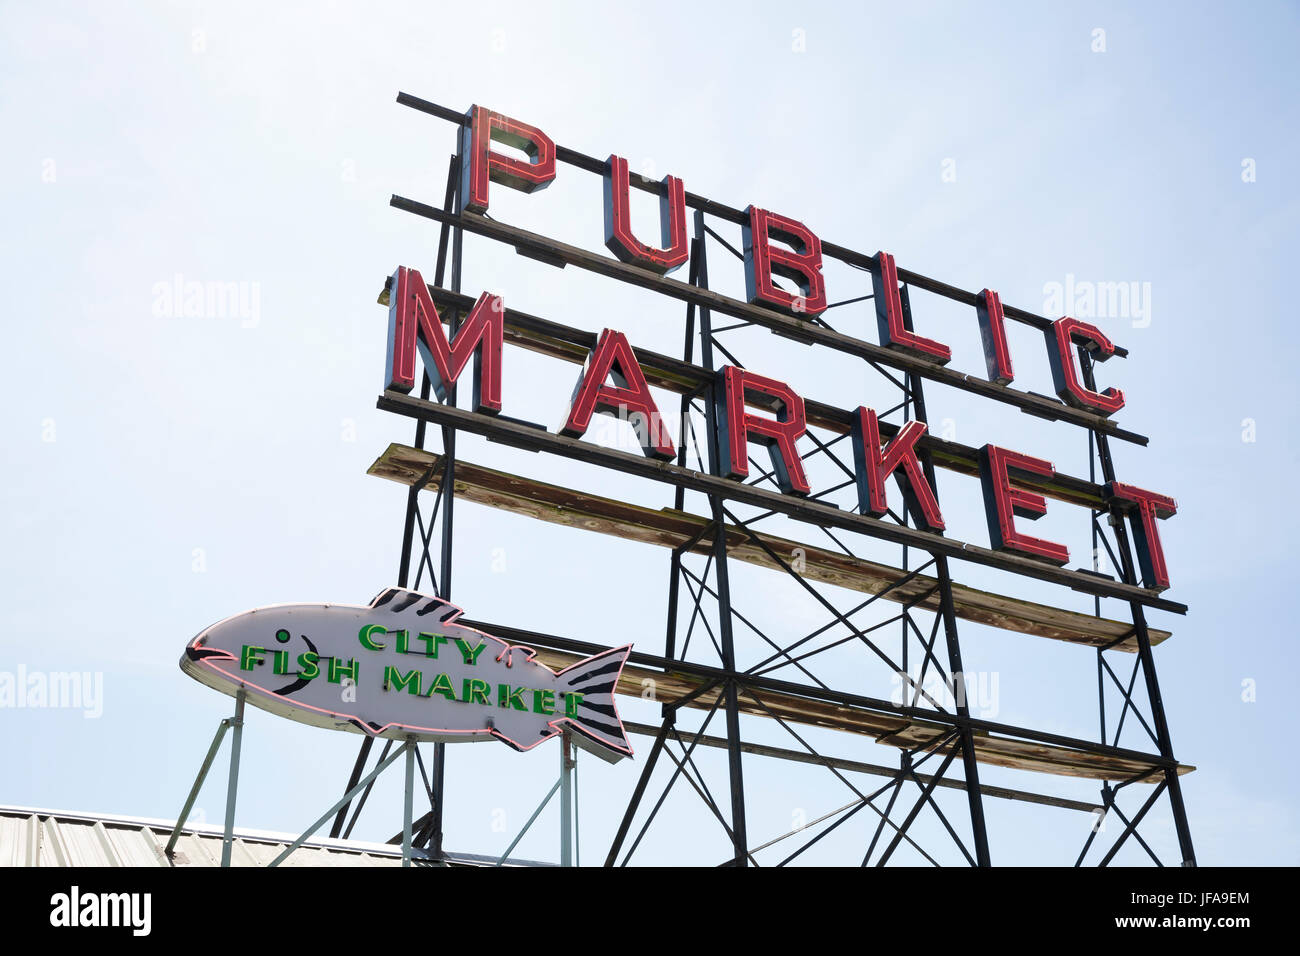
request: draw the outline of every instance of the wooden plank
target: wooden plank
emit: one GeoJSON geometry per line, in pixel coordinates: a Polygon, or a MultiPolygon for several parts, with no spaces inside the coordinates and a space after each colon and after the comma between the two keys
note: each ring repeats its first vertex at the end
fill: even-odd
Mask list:
{"type": "MultiPolygon", "coordinates": [[[[765,676],[743,673],[734,675],[740,687],[739,706],[745,713],[873,736],[878,741],[921,751],[939,749],[944,737],[958,725],[954,717],[829,688],[802,685],[765,676]]],[[[975,736],[977,755],[983,761],[1014,768],[1117,781],[1153,774],[1158,778],[1166,766],[1184,774],[1195,769],[1153,754],[971,717],[966,721],[975,736]]],[[[656,702],[694,707],[712,707],[718,700],[713,688],[728,677],[724,670],[695,662],[671,660],[633,649],[620,692],[646,699],[648,690],[656,702]]],[[[606,646],[502,625],[464,619],[462,623],[518,645],[534,649],[558,669],[605,650],[606,646]]]]}
{"type": "MultiPolygon", "coordinates": [[[[898,775],[899,768],[813,753],[807,750],[796,750],[742,740],[740,750],[745,753],[805,764],[892,778],[898,775]]],[[[982,795],[1098,814],[1103,808],[1101,804],[1058,797],[1015,789],[981,784],[979,790],[982,795]]],[[[725,737],[706,735],[679,729],[677,733],[683,744],[689,746],[693,743],[715,749],[727,749],[729,745],[725,737]]],[[[964,780],[946,777],[936,779],[930,774],[918,771],[915,776],[924,786],[934,779],[936,787],[964,791],[968,789],[964,780]]],[[[634,734],[656,737],[660,728],[655,725],[623,720],[624,728],[634,734]]]]}
{"type": "Polygon", "coordinates": [[[447,224],[514,246],[516,251],[559,264],[565,264],[631,284],[749,322],[792,339],[829,348],[916,375],[935,382],[1013,406],[1025,412],[1048,420],[1065,421],[1129,442],[1146,445],[1149,438],[1121,427],[1104,416],[1074,407],[1048,397],[1002,385],[917,358],[909,354],[834,331],[829,328],[740,301],[679,280],[659,276],[629,264],[473,213],[452,214],[420,202],[393,194],[389,205],[443,224],[447,224]]]}
{"type": "MultiPolygon", "coordinates": [[[[941,723],[880,713],[852,705],[833,703],[744,686],[737,702],[742,713],[769,718],[776,715],[788,721],[874,737],[876,742],[904,749],[923,748],[947,735],[951,728],[941,723]]],[[[1090,779],[1118,781],[1152,770],[1156,765],[1137,758],[1089,751],[977,731],[974,736],[978,761],[1002,767],[1090,779]]],[[[625,666],[616,690],[626,696],[642,698],[648,687],[653,687],[654,701],[669,705],[695,692],[708,681],[704,677],[629,664],[625,666]]],[[[584,656],[573,652],[537,647],[537,660],[556,670],[570,666],[584,656]]],[[[717,704],[720,691],[710,690],[698,695],[685,706],[708,710],[717,704]]],[[[493,634],[492,625],[474,621],[472,625],[493,634]]],[[[1163,778],[1157,771],[1141,782],[1153,783],[1163,778]]],[[[1185,774],[1196,768],[1179,764],[1178,773],[1185,774]]],[[[947,751],[953,744],[938,748],[947,751]]]]}
{"type": "Polygon", "coordinates": [[[429,423],[461,430],[519,449],[541,452],[596,465],[692,491],[715,495],[722,499],[787,516],[809,524],[855,532],[936,555],[962,560],[1065,586],[1082,593],[1115,598],[1174,613],[1186,614],[1187,606],[1160,596],[1159,592],[1076,569],[1063,568],[1009,551],[997,551],[836,507],[832,505],[736,481],[547,431],[527,423],[478,413],[417,398],[392,390],[382,393],[376,403],[380,409],[429,423]]]}
{"type": "MultiPolygon", "coordinates": [[[[519,347],[578,365],[585,363],[597,340],[596,334],[567,326],[544,318],[508,308],[503,313],[504,339],[519,347]]],[[[649,350],[633,346],[633,351],[650,385],[680,394],[694,393],[710,384],[713,378],[704,368],[649,350]]],[[[1050,479],[1037,476],[1019,475],[1016,481],[1027,489],[1054,499],[1100,510],[1104,509],[1102,485],[1058,472],[1050,479]]],[[[917,446],[930,452],[937,466],[967,475],[979,477],[977,448],[941,438],[927,431],[917,446]]],[[[842,436],[850,432],[852,411],[810,399],[804,399],[807,424],[842,436]]],[[[429,285],[430,298],[440,307],[467,314],[476,301],[471,297],[429,285]]],[[[892,439],[900,429],[898,425],[881,420],[879,424],[882,440],[892,439]]],[[[387,306],[389,302],[388,279],[378,298],[379,304],[387,306]]],[[[448,311],[442,318],[449,322],[448,311]]]]}
{"type": "MultiPolygon", "coordinates": [[[[681,548],[709,524],[705,518],[668,508],[652,509],[513,475],[460,460],[456,461],[456,497],[534,518],[669,548],[681,548]]],[[[1116,649],[1132,652],[1137,650],[1132,625],[955,584],[953,589],[955,609],[958,617],[1016,632],[1095,647],[1114,645],[1116,649]]],[[[805,578],[877,595],[906,573],[890,566],[853,557],[830,550],[765,534],[761,537],[776,554],[789,555],[802,548],[805,578]]],[[[441,456],[394,443],[374,462],[368,473],[410,486],[432,472],[427,488],[437,490],[442,479],[441,456]]],[[[915,602],[917,607],[938,609],[937,580],[921,575],[885,593],[884,598],[898,603],[915,602]]],[[[727,530],[728,555],[752,564],[772,568],[781,567],[740,529],[733,526],[727,530]]],[[[691,550],[707,554],[712,546],[712,535],[701,538],[691,550]]],[[[1169,631],[1150,631],[1153,644],[1170,637],[1169,631]]]]}

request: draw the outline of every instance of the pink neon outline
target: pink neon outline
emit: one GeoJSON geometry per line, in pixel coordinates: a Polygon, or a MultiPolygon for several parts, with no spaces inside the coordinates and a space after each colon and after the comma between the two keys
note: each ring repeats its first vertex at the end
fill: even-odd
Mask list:
{"type": "MultiPolygon", "coordinates": [[[[211,654],[192,663],[222,675],[237,686],[252,688],[268,698],[286,703],[297,709],[308,710],[360,726],[364,733],[377,738],[392,728],[407,731],[441,735],[491,736],[498,739],[520,752],[525,752],[561,733],[560,724],[569,724],[576,731],[609,749],[627,756],[633,756],[632,747],[608,742],[605,737],[584,727],[573,718],[564,717],[546,723],[554,731],[525,746],[494,727],[474,730],[422,727],[392,722],[374,730],[358,716],[328,710],[281,695],[217,666],[215,662],[237,660],[232,652],[213,648],[211,654]]],[[[538,660],[536,664],[557,678],[579,666],[622,651],[623,657],[614,679],[615,690],[611,693],[611,702],[619,729],[625,742],[628,736],[617,707],[617,686],[633,646],[629,643],[582,659],[557,673],[538,660]]],[[[204,634],[225,623],[252,613],[280,608],[313,607],[339,607],[365,610],[374,608],[373,603],[365,606],[330,603],[311,605],[282,603],[259,607],[227,617],[206,628],[187,645],[187,649],[198,650],[198,642],[204,634]]],[[[519,649],[528,653],[524,663],[534,662],[537,650],[523,645],[512,645],[500,638],[462,624],[457,626],[468,632],[503,645],[500,657],[519,649]]],[[[455,624],[465,613],[460,607],[435,596],[403,589],[397,589],[439,602],[455,612],[440,620],[441,625],[455,624]]]]}

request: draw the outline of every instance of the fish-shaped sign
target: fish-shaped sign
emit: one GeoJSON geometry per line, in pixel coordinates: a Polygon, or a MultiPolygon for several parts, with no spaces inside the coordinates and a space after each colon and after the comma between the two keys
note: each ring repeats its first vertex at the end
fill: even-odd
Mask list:
{"type": "Polygon", "coordinates": [[[249,703],[276,714],[308,724],[398,739],[450,742],[496,738],[522,752],[561,732],[571,731],[574,743],[612,762],[632,754],[613,694],[632,645],[609,649],[556,672],[536,660],[534,651],[457,623],[461,609],[439,598],[400,588],[388,588],[367,605],[284,604],[250,610],[209,626],[188,643],[180,662],[182,670],[200,682],[233,696],[243,688],[249,703]]]}

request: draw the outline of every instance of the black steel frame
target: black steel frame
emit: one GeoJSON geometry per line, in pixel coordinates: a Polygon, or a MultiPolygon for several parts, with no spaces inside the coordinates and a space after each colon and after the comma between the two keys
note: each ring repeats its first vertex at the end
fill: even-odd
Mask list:
{"type": "MultiPolygon", "coordinates": [[[[1100,741],[1069,743],[1099,754],[1120,752],[1122,730],[1139,725],[1159,751],[1144,774],[1102,783],[1100,805],[981,784],[974,735],[988,723],[972,718],[965,698],[962,660],[947,552],[935,549],[921,565],[909,568],[911,544],[902,540],[902,574],[886,591],[930,570],[940,599],[928,630],[918,623],[918,604],[930,594],[905,602],[900,613],[867,627],[850,620],[881,597],[880,593],[844,610],[767,544],[754,525],[776,513],[767,509],[741,519],[723,494],[706,489],[710,520],[693,540],[671,551],[663,657],[653,660],[666,670],[693,667],[711,676],[688,696],[663,705],[660,725],[628,725],[654,738],[605,861],[607,866],[630,863],[673,788],[685,780],[725,832],[733,852],[723,865],[757,864],[754,854],[801,833],[798,829],[754,848],[747,834],[743,754],[822,765],[853,792],[854,800],[806,825],[802,844],[777,863],[791,863],[867,806],[879,818],[860,864],[885,865],[904,841],[930,863],[939,864],[908,832],[924,811],[930,811],[969,865],[992,864],[983,800],[987,796],[1063,807],[1095,816],[1075,865],[1083,865],[1112,811],[1125,827],[1096,862],[1106,866],[1131,837],[1158,866],[1162,863],[1137,828],[1161,796],[1168,795],[1183,866],[1196,864],[1146,623],[1143,600],[1130,600],[1133,630],[1097,652],[1100,741]],[[912,697],[900,711],[918,711],[946,730],[920,746],[900,749],[897,769],[824,755],[761,698],[777,667],[795,667],[807,681],[800,689],[832,697],[840,693],[815,676],[805,662],[818,654],[855,639],[909,683],[912,697]],[[726,529],[739,529],[830,614],[831,624],[784,645],[765,634],[732,603],[726,529]],[[741,700],[756,706],[798,741],[801,751],[751,743],[741,733],[741,700]],[[720,804],[693,754],[701,746],[727,750],[727,800],[720,804]],[[736,660],[735,628],[737,621],[772,648],[772,655],[742,670],[736,660]],[[968,821],[954,825],[934,798],[937,789],[965,790],[968,821]],[[1134,814],[1125,814],[1117,801],[1127,787],[1155,775],[1161,778],[1134,814]],[[718,667],[704,668],[687,658],[697,626],[706,633],[718,657],[718,667]],[[1111,663],[1117,643],[1136,636],[1138,651],[1126,683],[1111,663]],[[710,695],[717,695],[695,731],[676,726],[680,709],[710,695]],[[932,667],[954,694],[951,711],[921,687],[932,667]],[[667,754],[672,769],[658,799],[642,814],[660,758],[667,754]],[[895,622],[902,628],[898,656],[892,658],[873,635],[895,622]],[[890,777],[881,787],[866,793],[845,776],[846,770],[890,777]],[[712,542],[702,573],[688,567],[689,551],[708,537],[712,542]],[[1112,731],[1105,712],[1107,686],[1117,689],[1123,702],[1112,731]],[[849,636],[793,655],[837,624],[847,629],[849,636]],[[1133,693],[1140,670],[1147,699],[1146,717],[1133,693]],[[724,737],[705,733],[720,709],[723,713],[724,737]],[[909,782],[918,792],[913,802],[901,798],[909,782]],[[942,629],[946,668],[935,649],[942,629]],[[938,765],[932,774],[917,773],[929,760],[938,765]],[[911,652],[913,640],[920,649],[919,671],[911,652]]],[[[444,415],[441,425],[444,456],[408,492],[398,584],[420,588],[426,571],[435,592],[451,598],[457,419],[444,415]],[[432,483],[437,489],[426,523],[419,493],[432,483]],[[440,571],[434,574],[435,527],[440,571]]],[[[707,223],[710,215],[735,223],[738,211],[689,194],[695,213],[687,282],[699,294],[672,293],[687,301],[683,360],[693,365],[697,337],[702,369],[715,371],[715,350],[736,366],[741,364],[717,336],[764,321],[728,308],[736,323],[714,328],[708,276],[709,239],[736,257],[741,254],[707,223]]],[[[458,210],[460,157],[452,155],[442,210],[394,197],[392,205],[430,217],[441,224],[434,285],[441,288],[450,251],[452,292],[460,292],[464,227],[504,241],[458,210]]],[[[685,469],[691,450],[701,473],[720,475],[714,390],[701,388],[680,398],[682,429],[675,464],[685,469]],[[704,415],[705,453],[689,425],[691,412],[704,415]]],[[[413,844],[440,856],[444,833],[445,751],[435,744],[431,778],[420,755],[420,769],[431,808],[417,823],[413,844]]],[[[1090,479],[1115,480],[1109,438],[1147,442],[1106,422],[1023,405],[1021,409],[1088,428],[1090,479]]],[[[1093,509],[1091,516],[1094,556],[1102,546],[1128,586],[1140,586],[1121,513],[1093,509]]],[[[861,355],[869,366],[899,389],[902,400],[883,415],[928,421],[923,381],[936,376],[917,368],[888,369],[870,353],[861,355]]],[[[912,287],[966,301],[970,294],[900,269],[905,321],[910,329],[912,287]]],[[[844,436],[824,441],[808,432],[815,449],[804,456],[823,455],[850,478],[814,499],[848,486],[855,471],[833,448],[844,436]]],[[[416,417],[414,447],[424,449],[430,409],[399,407],[381,397],[380,406],[416,417]]],[[[453,111],[401,93],[398,102],[458,124],[465,118],[453,111]]],[[[349,820],[347,805],[339,811],[331,835],[347,837],[370,795],[366,790],[349,820]]],[[[605,164],[560,146],[559,160],[597,174],[605,164]]],[[[870,268],[872,258],[826,243],[824,250],[859,269],[870,268]]],[[[808,324],[835,335],[826,317],[832,309],[872,299],[867,294],[839,302],[808,324]]],[[[347,789],[362,777],[374,741],[363,741],[347,789]]],[[[773,473],[751,458],[751,485],[776,482],[773,473]]],[[[1007,317],[1044,329],[1047,319],[1008,307],[1007,317]]],[[[1079,348],[1085,384],[1094,387],[1091,355],[1079,348]]],[[[676,482],[672,505],[683,512],[688,488],[676,482]]],[[[817,525],[842,552],[853,554],[834,529],[817,525]]],[[[935,488],[932,454],[921,451],[923,468],[935,488]]],[[[903,509],[888,515],[899,527],[908,527],[909,514],[903,509]]],[[[1032,739],[1049,739],[1048,734],[1001,727],[1032,739]]],[[[431,388],[425,373],[419,403],[428,403],[431,388]]],[[[651,190],[657,185],[634,175],[632,185],[651,190]]],[[[460,317],[453,309],[448,321],[453,335],[460,317]]],[[[541,259],[540,250],[517,249],[541,259]]],[[[454,388],[445,403],[455,407],[454,388]]]]}

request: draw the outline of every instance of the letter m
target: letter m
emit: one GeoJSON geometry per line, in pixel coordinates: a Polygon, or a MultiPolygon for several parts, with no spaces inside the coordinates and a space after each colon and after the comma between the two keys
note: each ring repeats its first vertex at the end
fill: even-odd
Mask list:
{"type": "Polygon", "coordinates": [[[400,266],[388,283],[390,315],[385,388],[405,392],[412,390],[415,378],[415,355],[418,348],[438,400],[445,401],[450,387],[454,385],[473,356],[475,369],[473,410],[478,412],[495,413],[501,411],[501,369],[504,307],[499,296],[482,293],[451,342],[443,329],[443,321],[419,272],[400,266]]]}

